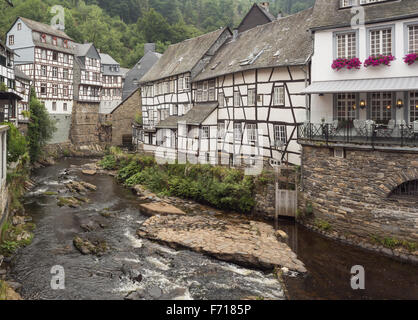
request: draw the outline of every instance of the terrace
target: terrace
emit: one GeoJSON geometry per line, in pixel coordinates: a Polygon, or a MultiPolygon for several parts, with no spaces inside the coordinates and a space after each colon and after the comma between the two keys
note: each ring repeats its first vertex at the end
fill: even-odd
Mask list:
{"type": "Polygon", "coordinates": [[[392,119],[386,124],[380,124],[370,120],[356,120],[350,121],[340,121],[336,120],[330,123],[324,121],[321,123],[313,123],[307,122],[299,126],[298,131],[298,140],[300,143],[307,142],[313,143],[320,142],[324,142],[328,144],[360,144],[372,146],[387,146],[410,147],[418,147],[418,120],[409,125],[403,120],[396,122],[392,119]]]}

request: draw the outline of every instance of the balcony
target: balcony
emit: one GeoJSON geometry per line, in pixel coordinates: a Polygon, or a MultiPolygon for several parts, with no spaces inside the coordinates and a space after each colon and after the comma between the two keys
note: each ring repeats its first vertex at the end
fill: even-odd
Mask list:
{"type": "Polygon", "coordinates": [[[335,121],[331,123],[304,123],[298,127],[298,140],[300,144],[309,143],[326,143],[327,145],[344,144],[366,145],[369,146],[408,147],[418,147],[418,120],[409,125],[402,121],[396,123],[393,119],[387,124],[379,124],[370,120],[362,121],[357,119],[352,121],[335,121]]]}

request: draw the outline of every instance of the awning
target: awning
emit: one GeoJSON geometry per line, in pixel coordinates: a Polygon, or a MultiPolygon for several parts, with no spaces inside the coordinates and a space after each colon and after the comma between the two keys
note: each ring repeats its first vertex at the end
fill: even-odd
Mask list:
{"type": "Polygon", "coordinates": [[[389,78],[371,79],[351,80],[329,81],[314,82],[301,93],[309,94],[343,93],[360,92],[380,92],[403,91],[411,91],[418,90],[418,77],[403,77],[401,78],[389,78]]]}

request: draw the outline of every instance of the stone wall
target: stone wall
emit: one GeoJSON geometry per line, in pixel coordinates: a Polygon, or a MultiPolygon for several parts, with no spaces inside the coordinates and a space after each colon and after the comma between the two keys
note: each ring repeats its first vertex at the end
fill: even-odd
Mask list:
{"type": "Polygon", "coordinates": [[[76,145],[99,144],[99,103],[90,103],[74,102],[70,135],[71,142],[76,145]]]}
{"type": "Polygon", "coordinates": [[[369,241],[375,236],[417,242],[418,238],[418,199],[411,196],[407,201],[388,197],[390,193],[402,183],[418,179],[418,150],[414,149],[409,150],[405,149],[394,150],[388,149],[374,150],[351,147],[345,148],[345,158],[335,158],[333,148],[322,146],[304,145],[302,159],[302,185],[303,191],[299,199],[300,212],[309,213],[304,223],[315,225],[315,221],[324,221],[328,223],[333,232],[350,237],[358,238],[358,242],[369,241]],[[312,207],[312,213],[305,208],[312,207]]]}
{"type": "Polygon", "coordinates": [[[65,114],[50,114],[51,118],[56,121],[56,127],[57,129],[54,133],[52,138],[48,143],[52,144],[68,142],[70,138],[70,132],[72,120],[71,119],[71,115],[65,114]]]}
{"type": "Polygon", "coordinates": [[[141,100],[141,96],[139,90],[135,92],[121,104],[118,108],[113,111],[112,116],[112,145],[117,146],[122,146],[122,139],[124,135],[132,135],[132,122],[134,121],[136,114],[141,113],[142,107],[141,100]]]}
{"type": "Polygon", "coordinates": [[[8,189],[6,183],[5,181],[0,187],[0,238],[1,236],[2,228],[4,223],[7,221],[8,215],[8,209],[7,211],[8,205],[8,189]]]}

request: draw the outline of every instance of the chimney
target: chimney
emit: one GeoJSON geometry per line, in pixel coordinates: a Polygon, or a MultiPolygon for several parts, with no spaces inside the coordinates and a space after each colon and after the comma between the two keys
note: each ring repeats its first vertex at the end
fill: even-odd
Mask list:
{"type": "Polygon", "coordinates": [[[144,46],[144,54],[147,54],[149,52],[155,52],[156,45],[154,44],[156,43],[146,43],[144,46]]]}
{"type": "Polygon", "coordinates": [[[261,2],[260,5],[265,11],[269,12],[270,3],[268,2],[261,2]]]}

